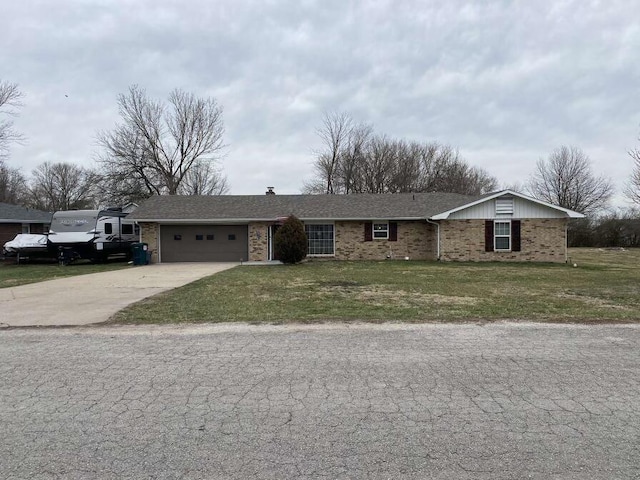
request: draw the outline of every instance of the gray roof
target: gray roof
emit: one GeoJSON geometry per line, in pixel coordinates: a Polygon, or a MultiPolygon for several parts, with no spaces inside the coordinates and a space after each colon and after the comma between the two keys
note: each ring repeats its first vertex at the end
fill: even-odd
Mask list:
{"type": "Polygon", "coordinates": [[[185,196],[154,196],[145,201],[128,218],[140,221],[230,221],[273,220],[293,214],[303,220],[423,219],[482,198],[449,193],[407,193],[400,194],[307,195],[185,196]]]}
{"type": "Polygon", "coordinates": [[[52,215],[52,213],[39,210],[31,209],[21,206],[4,203],[0,203],[0,223],[50,223],[52,215]]]}

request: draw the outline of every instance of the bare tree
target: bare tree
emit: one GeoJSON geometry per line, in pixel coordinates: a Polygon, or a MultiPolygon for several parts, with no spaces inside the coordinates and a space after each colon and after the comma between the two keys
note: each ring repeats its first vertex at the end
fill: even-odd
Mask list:
{"type": "Polygon", "coordinates": [[[629,154],[633,160],[634,164],[631,176],[628,182],[625,187],[624,192],[628,199],[635,203],[635,204],[640,205],[640,149],[634,149],[629,152],[629,154]]]}
{"type": "MultiPolygon", "coordinates": [[[[21,99],[23,95],[18,88],[17,84],[4,81],[0,81],[0,115],[11,117],[17,115],[16,108],[22,106],[21,99]]],[[[13,121],[9,118],[0,118],[0,158],[6,157],[8,153],[9,145],[14,142],[18,142],[22,141],[24,137],[13,129],[13,121]]]]}
{"type": "Polygon", "coordinates": [[[92,170],[68,163],[56,163],[44,162],[33,170],[30,185],[31,197],[29,203],[31,207],[47,211],[94,208],[97,206],[100,180],[100,175],[92,170]]]}
{"type": "Polygon", "coordinates": [[[613,192],[613,185],[610,180],[602,176],[596,176],[592,173],[590,159],[582,150],[576,147],[562,146],[553,151],[546,161],[542,159],[538,161],[536,170],[528,182],[528,190],[534,196],[545,201],[576,211],[586,214],[592,214],[605,207],[613,192]]]}
{"type": "Polygon", "coordinates": [[[322,140],[324,148],[319,154],[315,165],[318,176],[324,179],[325,187],[325,193],[331,194],[336,193],[336,176],[339,166],[340,157],[349,140],[353,129],[353,122],[350,116],[345,113],[325,113],[323,120],[323,125],[316,132],[322,140]]]}
{"type": "Polygon", "coordinates": [[[435,143],[423,144],[390,139],[382,135],[374,135],[371,126],[364,124],[355,124],[347,114],[333,114],[324,116],[323,126],[317,131],[325,147],[317,155],[315,163],[315,177],[304,185],[303,190],[308,193],[391,193],[436,191],[460,193],[472,195],[487,193],[496,187],[498,181],[482,169],[469,166],[453,148],[435,143]]]}
{"type": "Polygon", "coordinates": [[[193,166],[187,173],[180,187],[179,193],[185,195],[222,195],[228,193],[229,187],[226,178],[217,171],[212,163],[208,162],[196,162],[193,166]]]}
{"type": "Polygon", "coordinates": [[[123,177],[129,179],[128,186],[132,189],[128,193],[128,197],[140,199],[155,194],[165,194],[174,195],[182,192],[192,170],[198,170],[196,177],[207,171],[208,184],[226,185],[226,178],[213,167],[223,148],[222,140],[224,132],[222,109],[213,98],[198,98],[192,94],[176,89],[170,93],[167,105],[149,98],[144,89],[135,85],[125,94],[118,95],[119,110],[122,121],[114,130],[98,133],[98,142],[105,151],[99,158],[108,188],[112,188],[116,185],[125,186],[120,182],[123,177]]]}
{"type": "Polygon", "coordinates": [[[0,157],[0,202],[14,204],[22,204],[26,201],[28,191],[26,179],[19,169],[17,169],[10,167],[0,157]]]}
{"type": "MultiPolygon", "coordinates": [[[[364,173],[367,167],[367,151],[372,135],[372,126],[364,124],[359,124],[351,127],[346,143],[339,153],[338,161],[334,173],[333,184],[335,193],[361,193],[366,190],[363,181],[364,173]]],[[[326,192],[317,192],[320,193],[328,193],[326,192]]]]}

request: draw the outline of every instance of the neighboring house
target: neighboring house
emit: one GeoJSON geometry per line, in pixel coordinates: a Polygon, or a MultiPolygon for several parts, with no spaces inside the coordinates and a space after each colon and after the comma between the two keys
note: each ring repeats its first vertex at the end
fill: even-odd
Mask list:
{"type": "Polygon", "coordinates": [[[4,203],[0,203],[0,248],[8,241],[13,239],[17,234],[26,233],[36,234],[47,233],[51,221],[52,213],[27,208],[21,206],[4,203]]]}
{"type": "Polygon", "coordinates": [[[283,219],[292,213],[303,221],[309,241],[309,256],[345,260],[418,259],[452,261],[523,261],[566,262],[566,228],[569,218],[582,218],[582,214],[540,201],[510,190],[498,192],[478,197],[444,193],[317,195],[199,196],[154,196],[143,203],[129,216],[141,226],[141,241],[149,244],[153,262],[208,261],[265,261],[274,259],[273,236],[283,219]]]}

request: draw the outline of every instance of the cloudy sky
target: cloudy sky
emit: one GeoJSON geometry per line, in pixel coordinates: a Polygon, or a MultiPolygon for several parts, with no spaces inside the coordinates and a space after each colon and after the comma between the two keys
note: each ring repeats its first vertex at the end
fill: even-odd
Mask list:
{"type": "Polygon", "coordinates": [[[312,174],[313,152],[321,146],[315,132],[324,112],[349,112],[356,121],[372,124],[376,132],[399,138],[446,143],[457,147],[470,164],[484,168],[504,185],[525,181],[539,159],[561,144],[579,146],[592,158],[594,172],[609,175],[620,189],[633,168],[626,151],[640,145],[640,25],[637,0],[409,0],[356,2],[345,0],[184,0],[177,2],[162,0],[24,0],[3,2],[0,35],[0,79],[18,83],[26,98],[15,126],[29,139],[26,145],[13,147],[9,163],[28,172],[43,161],[64,161],[91,166],[97,152],[96,131],[111,129],[118,121],[116,97],[134,83],[144,87],[150,95],[162,100],[176,87],[204,96],[214,96],[224,109],[226,155],[221,165],[230,182],[232,194],[260,194],[273,185],[278,193],[297,193],[312,174]]]}

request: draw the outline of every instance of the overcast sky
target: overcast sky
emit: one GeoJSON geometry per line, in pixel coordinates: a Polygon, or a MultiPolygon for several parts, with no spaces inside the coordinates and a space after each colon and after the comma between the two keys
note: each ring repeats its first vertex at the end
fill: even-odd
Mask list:
{"type": "Polygon", "coordinates": [[[592,158],[594,171],[611,176],[620,190],[632,170],[632,162],[626,151],[640,145],[640,7],[637,0],[494,0],[385,1],[309,0],[184,0],[177,2],[158,0],[3,1],[0,35],[0,79],[18,83],[26,98],[15,126],[29,139],[26,145],[13,147],[9,163],[27,173],[43,161],[63,161],[92,166],[96,151],[96,131],[112,128],[119,120],[115,98],[136,83],[161,100],[175,87],[203,96],[214,96],[224,109],[226,155],[221,165],[228,176],[232,194],[262,194],[267,186],[276,186],[276,193],[297,193],[312,175],[313,152],[321,146],[315,132],[325,112],[349,112],[356,121],[372,124],[376,132],[399,138],[446,143],[457,147],[470,164],[484,168],[504,185],[525,181],[539,159],[561,144],[579,146],[592,158]]]}

